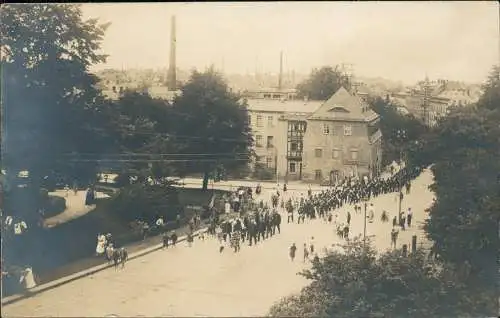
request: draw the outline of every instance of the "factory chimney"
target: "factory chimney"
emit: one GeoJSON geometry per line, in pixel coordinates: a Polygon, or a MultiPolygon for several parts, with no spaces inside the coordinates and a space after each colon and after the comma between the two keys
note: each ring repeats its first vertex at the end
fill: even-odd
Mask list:
{"type": "Polygon", "coordinates": [[[278,88],[281,92],[282,88],[282,84],[283,70],[283,53],[281,50],[280,55],[280,64],[279,79],[278,88]]]}
{"type": "Polygon", "coordinates": [[[176,86],[177,81],[176,76],[176,21],[175,16],[171,16],[171,30],[170,49],[169,64],[169,68],[167,78],[167,82],[168,90],[171,91],[176,91],[177,87],[176,86]]]}

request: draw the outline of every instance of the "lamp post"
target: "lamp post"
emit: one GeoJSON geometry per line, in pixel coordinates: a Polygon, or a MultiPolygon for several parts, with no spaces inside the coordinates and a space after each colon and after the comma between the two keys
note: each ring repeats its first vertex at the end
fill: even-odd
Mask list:
{"type": "Polygon", "coordinates": [[[401,215],[402,201],[404,196],[402,190],[402,186],[401,184],[399,191],[398,209],[398,224],[402,223],[401,222],[401,215]]]}
{"type": "Polygon", "coordinates": [[[363,240],[365,250],[366,248],[366,232],[367,220],[366,222],[367,216],[367,200],[365,196],[364,201],[364,223],[363,240]]]}

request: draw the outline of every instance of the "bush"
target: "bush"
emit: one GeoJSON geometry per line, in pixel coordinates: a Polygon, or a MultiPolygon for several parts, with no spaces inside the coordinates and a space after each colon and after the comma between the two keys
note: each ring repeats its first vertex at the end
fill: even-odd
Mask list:
{"type": "Polygon", "coordinates": [[[244,179],[250,176],[251,174],[250,166],[246,165],[242,167],[233,171],[228,171],[227,176],[228,178],[233,179],[244,179]]]}
{"type": "Polygon", "coordinates": [[[260,163],[256,164],[255,169],[252,177],[258,180],[274,180],[275,176],[275,172],[273,168],[269,168],[260,163]]]}
{"type": "Polygon", "coordinates": [[[128,222],[133,221],[139,217],[147,221],[154,221],[155,215],[162,215],[168,220],[175,220],[176,215],[181,211],[180,207],[177,188],[159,185],[149,186],[151,185],[133,184],[122,188],[116,196],[109,201],[110,212],[119,214],[122,219],[128,222]]]}
{"type": "Polygon", "coordinates": [[[65,198],[60,197],[56,196],[49,196],[44,206],[45,214],[45,218],[49,217],[54,216],[63,212],[66,208],[66,202],[65,198]]]}
{"type": "Polygon", "coordinates": [[[366,249],[361,238],[355,237],[342,246],[342,249],[329,252],[326,256],[312,261],[312,268],[300,273],[312,282],[298,294],[282,299],[271,308],[269,315],[277,317],[362,317],[478,317],[491,316],[495,311],[494,304],[497,297],[487,291],[468,285],[465,272],[447,264],[429,260],[425,252],[420,250],[405,257],[401,250],[389,251],[378,255],[369,239],[366,249]]]}

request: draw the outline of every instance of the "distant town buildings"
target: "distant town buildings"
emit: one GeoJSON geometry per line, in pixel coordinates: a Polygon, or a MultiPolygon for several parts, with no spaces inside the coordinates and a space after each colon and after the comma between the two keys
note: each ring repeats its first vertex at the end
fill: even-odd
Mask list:
{"type": "Polygon", "coordinates": [[[414,87],[407,88],[406,91],[388,94],[391,101],[398,106],[398,109],[403,113],[411,114],[423,120],[425,124],[432,126],[436,124],[440,118],[446,116],[453,107],[466,106],[471,105],[477,102],[481,94],[481,89],[479,85],[469,85],[460,82],[444,80],[430,81],[427,79],[420,82],[414,87]]]}
{"type": "Polygon", "coordinates": [[[250,121],[255,140],[255,151],[258,157],[258,163],[276,171],[279,177],[288,180],[302,180],[319,183],[334,183],[345,177],[360,177],[366,175],[378,175],[381,169],[382,151],[381,143],[382,135],[378,126],[379,116],[371,110],[361,96],[349,92],[342,87],[328,100],[323,102],[302,100],[281,100],[270,98],[261,98],[247,99],[250,121]]]}

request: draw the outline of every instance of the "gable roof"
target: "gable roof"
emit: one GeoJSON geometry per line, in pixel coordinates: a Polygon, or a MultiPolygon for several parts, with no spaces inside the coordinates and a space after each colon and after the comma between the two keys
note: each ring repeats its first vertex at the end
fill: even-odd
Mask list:
{"type": "Polygon", "coordinates": [[[351,95],[343,86],[340,89],[318,108],[308,119],[317,120],[344,121],[372,121],[379,117],[359,96],[351,95]]]}

